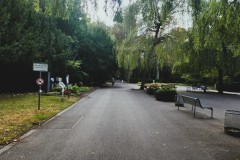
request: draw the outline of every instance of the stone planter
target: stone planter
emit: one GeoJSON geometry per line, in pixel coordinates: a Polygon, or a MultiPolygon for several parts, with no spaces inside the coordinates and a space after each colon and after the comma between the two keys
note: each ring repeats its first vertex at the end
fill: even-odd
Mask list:
{"type": "Polygon", "coordinates": [[[158,90],[155,95],[156,100],[160,101],[171,102],[175,102],[175,95],[177,95],[176,91],[174,90],[158,90]]]}

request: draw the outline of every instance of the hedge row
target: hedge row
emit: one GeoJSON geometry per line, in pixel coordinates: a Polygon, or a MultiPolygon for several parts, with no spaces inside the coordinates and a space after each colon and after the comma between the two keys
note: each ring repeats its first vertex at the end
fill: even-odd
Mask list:
{"type": "Polygon", "coordinates": [[[169,88],[165,89],[152,87],[150,87],[146,89],[147,94],[154,95],[155,95],[156,100],[161,101],[170,102],[174,102],[175,100],[175,96],[177,93],[175,89],[176,88],[169,88]]]}

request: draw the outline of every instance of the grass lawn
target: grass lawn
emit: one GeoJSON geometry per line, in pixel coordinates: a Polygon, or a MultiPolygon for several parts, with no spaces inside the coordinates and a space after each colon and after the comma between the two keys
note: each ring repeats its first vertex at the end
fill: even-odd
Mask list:
{"type": "Polygon", "coordinates": [[[38,93],[31,93],[27,94],[22,94],[0,95],[0,145],[8,144],[14,139],[19,137],[29,130],[34,126],[55,115],[72,104],[80,100],[80,96],[70,96],[70,98],[64,97],[63,103],[60,99],[60,96],[41,96],[41,108],[42,109],[38,110],[38,93]]]}

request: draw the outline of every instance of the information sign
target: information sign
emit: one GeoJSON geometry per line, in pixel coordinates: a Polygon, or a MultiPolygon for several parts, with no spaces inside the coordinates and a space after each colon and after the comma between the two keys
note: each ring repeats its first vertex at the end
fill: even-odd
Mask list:
{"type": "Polygon", "coordinates": [[[33,63],[33,71],[47,72],[48,72],[48,64],[40,63],[33,63]]]}

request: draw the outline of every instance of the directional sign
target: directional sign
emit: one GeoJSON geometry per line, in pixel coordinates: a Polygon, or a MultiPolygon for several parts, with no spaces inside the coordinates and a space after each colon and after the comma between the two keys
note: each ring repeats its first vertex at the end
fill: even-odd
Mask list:
{"type": "Polygon", "coordinates": [[[40,63],[33,63],[33,71],[47,72],[48,70],[48,64],[40,63]]]}
{"type": "Polygon", "coordinates": [[[36,81],[37,85],[43,85],[44,84],[44,80],[42,78],[38,78],[36,81]]]}
{"type": "Polygon", "coordinates": [[[59,83],[59,84],[61,88],[64,88],[65,86],[66,85],[62,82],[59,83]]]}

